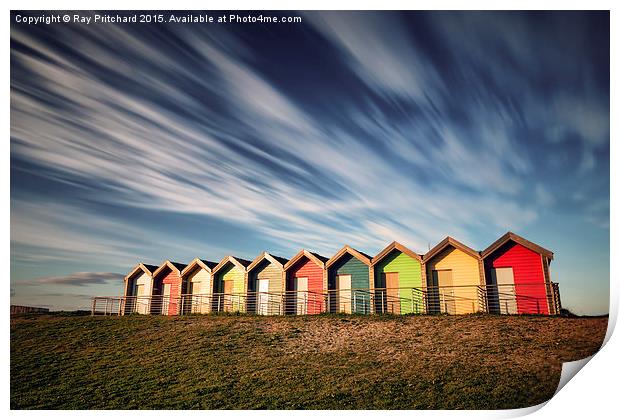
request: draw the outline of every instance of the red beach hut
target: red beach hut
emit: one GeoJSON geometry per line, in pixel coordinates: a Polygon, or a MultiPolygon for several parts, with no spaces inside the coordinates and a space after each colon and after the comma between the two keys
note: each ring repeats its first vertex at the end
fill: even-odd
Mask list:
{"type": "Polygon", "coordinates": [[[318,314],[325,310],[325,300],[324,293],[326,289],[325,263],[328,261],[328,258],[306,250],[302,250],[284,265],[284,269],[286,281],[286,302],[285,313],[294,314],[318,314]]]}
{"type": "Polygon", "coordinates": [[[556,314],[557,300],[550,278],[549,265],[554,256],[552,252],[511,232],[507,232],[481,253],[484,263],[490,312],[506,314],[556,314]]]}
{"type": "Polygon", "coordinates": [[[182,289],[182,281],[181,272],[186,268],[186,264],[183,264],[166,260],[153,274],[153,302],[151,309],[151,314],[177,315],[179,312],[179,300],[182,289]]]}

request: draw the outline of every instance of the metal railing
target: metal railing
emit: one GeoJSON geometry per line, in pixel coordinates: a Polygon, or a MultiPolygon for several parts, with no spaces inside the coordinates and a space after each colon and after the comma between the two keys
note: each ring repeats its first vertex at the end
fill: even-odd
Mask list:
{"type": "Polygon", "coordinates": [[[558,283],[539,284],[455,286],[431,286],[416,288],[333,289],[323,293],[308,291],[226,293],[167,295],[129,296],[98,296],[92,298],[91,314],[113,315],[146,314],[179,315],[202,314],[221,312],[248,313],[260,315],[308,315],[324,313],[375,314],[458,314],[481,313],[508,314],[559,314],[561,306],[558,283]]]}
{"type": "Polygon", "coordinates": [[[373,307],[374,297],[370,289],[331,289],[326,292],[326,311],[332,313],[366,314],[374,313],[373,307]]]}
{"type": "Polygon", "coordinates": [[[546,284],[542,283],[524,283],[520,284],[503,284],[489,285],[485,286],[487,308],[486,312],[498,314],[559,314],[560,310],[559,292],[559,288],[557,283],[546,284]]]}

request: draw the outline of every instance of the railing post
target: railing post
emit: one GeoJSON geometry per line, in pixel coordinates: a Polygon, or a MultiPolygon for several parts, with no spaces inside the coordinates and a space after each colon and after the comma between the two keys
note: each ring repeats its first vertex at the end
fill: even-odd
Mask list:
{"type": "Polygon", "coordinates": [[[445,299],[445,294],[443,290],[440,290],[439,293],[440,298],[440,302],[443,301],[444,305],[444,312],[447,312],[447,307],[445,299]]]}
{"type": "Polygon", "coordinates": [[[486,313],[490,313],[490,306],[488,289],[487,285],[484,285],[482,289],[483,297],[485,305],[485,311],[486,313]]]}
{"type": "Polygon", "coordinates": [[[327,311],[330,312],[332,311],[332,307],[334,308],[334,312],[336,312],[336,306],[337,302],[333,293],[334,292],[327,291],[327,302],[328,306],[327,311]]]}
{"type": "Polygon", "coordinates": [[[96,301],[97,299],[98,298],[94,297],[92,299],[92,305],[91,316],[94,316],[95,314],[96,301]]]}
{"type": "Polygon", "coordinates": [[[325,304],[324,312],[329,313],[330,313],[331,309],[331,300],[330,300],[331,298],[329,292],[330,291],[327,291],[324,296],[324,306],[325,304]]]}
{"type": "Polygon", "coordinates": [[[385,300],[384,290],[382,290],[381,293],[381,313],[384,314],[385,312],[385,305],[388,303],[385,300]]]}

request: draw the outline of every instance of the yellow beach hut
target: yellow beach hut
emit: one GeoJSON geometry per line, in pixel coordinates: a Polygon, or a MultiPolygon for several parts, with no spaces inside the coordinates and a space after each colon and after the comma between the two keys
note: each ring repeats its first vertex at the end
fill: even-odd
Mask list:
{"type": "Polygon", "coordinates": [[[232,256],[225,256],[212,271],[214,286],[214,297],[212,309],[217,311],[236,312],[246,312],[246,301],[247,283],[246,278],[247,268],[251,263],[250,261],[240,258],[232,256]]]}
{"type": "Polygon", "coordinates": [[[484,271],[480,253],[467,246],[451,237],[447,237],[423,256],[427,283],[427,313],[439,313],[458,314],[473,313],[484,310],[484,297],[483,293],[484,281],[484,271]]]}

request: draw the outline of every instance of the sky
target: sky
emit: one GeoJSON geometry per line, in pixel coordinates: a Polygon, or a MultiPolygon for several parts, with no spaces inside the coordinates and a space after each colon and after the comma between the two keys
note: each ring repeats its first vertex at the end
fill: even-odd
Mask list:
{"type": "MultiPolygon", "coordinates": [[[[167,259],[186,263],[196,257],[217,261],[229,254],[251,260],[264,251],[290,258],[303,247],[330,257],[346,243],[373,256],[395,239],[422,255],[448,235],[480,251],[510,230],[554,252],[551,279],[559,283],[563,306],[579,314],[607,314],[609,302],[609,12],[262,12],[263,16],[300,16],[301,23],[19,24],[16,16],[41,16],[40,12],[11,12],[11,302],[60,309],[89,308],[91,295],[122,295],[123,277],[139,262],[158,265],[167,259]]],[[[229,13],[195,12],[215,17],[229,13]]]]}

